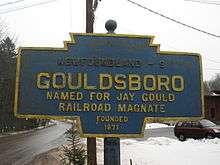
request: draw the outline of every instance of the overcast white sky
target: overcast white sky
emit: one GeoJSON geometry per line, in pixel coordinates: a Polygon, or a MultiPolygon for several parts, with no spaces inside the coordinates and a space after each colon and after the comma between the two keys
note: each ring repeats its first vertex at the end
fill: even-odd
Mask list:
{"type": "MultiPolygon", "coordinates": [[[[207,35],[177,24],[134,5],[125,0],[102,0],[99,4],[96,15],[94,30],[97,33],[106,33],[104,26],[105,22],[109,19],[114,19],[117,21],[118,25],[116,32],[122,34],[130,34],[153,35],[156,37],[153,43],[161,44],[161,50],[194,52],[202,55],[203,63],[203,70],[204,80],[210,80],[216,73],[220,72],[220,45],[219,47],[220,38],[209,36],[207,35]]],[[[35,47],[44,46],[63,47],[63,40],[70,40],[68,32],[85,32],[85,0],[0,0],[0,17],[1,19],[7,27],[8,31],[18,39],[17,44],[19,46],[33,46],[35,47]],[[38,4],[46,2],[48,4],[38,4]],[[27,7],[35,5],[33,7],[27,7]]],[[[181,0],[132,0],[151,9],[182,22],[220,36],[220,23],[219,19],[220,13],[220,5],[206,4],[181,0]]],[[[220,1],[215,0],[216,3],[220,4],[220,1]]],[[[213,0],[202,0],[211,2],[213,0]]]]}

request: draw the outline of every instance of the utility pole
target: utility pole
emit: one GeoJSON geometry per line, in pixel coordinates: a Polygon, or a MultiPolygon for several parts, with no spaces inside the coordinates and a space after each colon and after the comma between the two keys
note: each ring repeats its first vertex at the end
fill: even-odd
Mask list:
{"type": "MultiPolygon", "coordinates": [[[[96,138],[87,138],[87,165],[97,165],[96,147],[96,138]]],[[[94,16],[93,1],[94,0],[86,0],[86,33],[93,33],[94,16]]]]}
{"type": "Polygon", "coordinates": [[[86,33],[93,33],[94,16],[93,1],[94,0],[86,0],[86,33]]]}

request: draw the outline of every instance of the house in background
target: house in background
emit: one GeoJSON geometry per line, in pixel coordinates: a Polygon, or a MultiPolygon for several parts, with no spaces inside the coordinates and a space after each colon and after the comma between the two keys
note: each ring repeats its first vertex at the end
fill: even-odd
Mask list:
{"type": "Polygon", "coordinates": [[[205,110],[205,118],[210,120],[216,123],[216,124],[220,124],[220,91],[212,91],[212,93],[208,95],[206,95],[204,96],[205,110]]]}

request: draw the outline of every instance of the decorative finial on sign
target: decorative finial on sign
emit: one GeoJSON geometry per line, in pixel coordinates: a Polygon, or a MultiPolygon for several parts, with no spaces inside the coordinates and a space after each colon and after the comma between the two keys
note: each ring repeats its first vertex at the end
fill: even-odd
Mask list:
{"type": "Polygon", "coordinates": [[[109,34],[110,33],[116,33],[113,31],[117,28],[117,24],[116,21],[112,20],[108,20],[105,24],[105,27],[109,34]]]}

